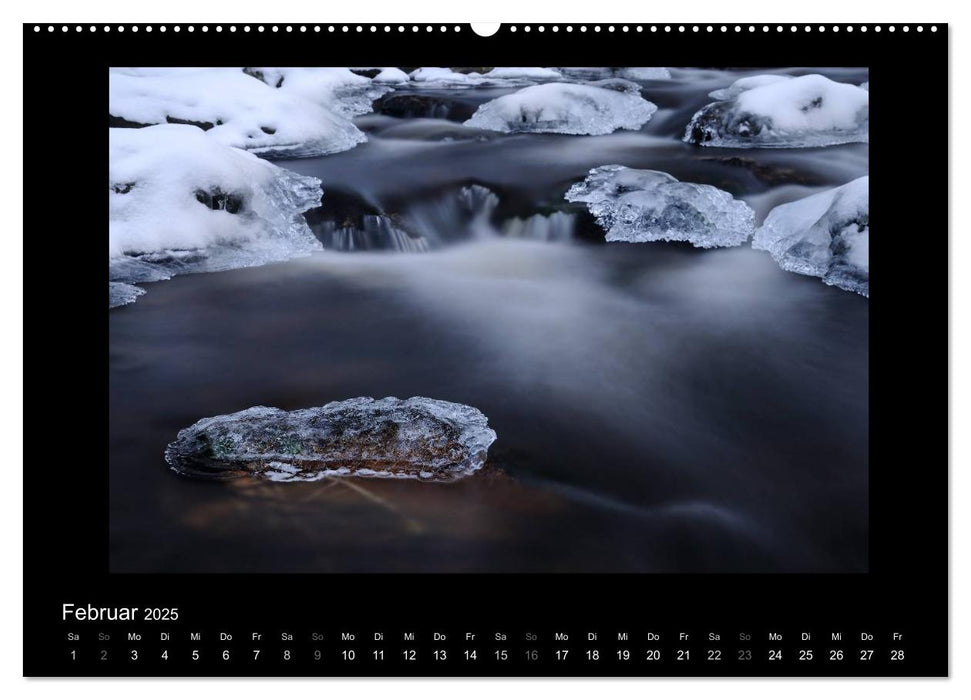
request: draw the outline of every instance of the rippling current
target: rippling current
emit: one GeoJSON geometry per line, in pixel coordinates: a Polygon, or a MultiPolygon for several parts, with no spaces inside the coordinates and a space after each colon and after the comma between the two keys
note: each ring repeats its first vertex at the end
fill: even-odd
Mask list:
{"type": "MultiPolygon", "coordinates": [[[[563,193],[592,167],[610,163],[667,171],[681,180],[716,185],[751,204],[759,224],[772,207],[867,174],[867,144],[807,149],[741,150],[691,147],[679,141],[685,125],[711,92],[747,72],[672,70],[674,80],[643,82],[645,96],[661,108],[642,130],[595,137],[494,134],[460,126],[474,106],[505,92],[497,89],[421,90],[356,122],[370,140],[347,153],[277,163],[323,180],[323,204],[306,219],[327,250],[303,259],[258,268],[182,276],[154,285],[137,304],[110,312],[109,415],[111,566],[114,571],[429,572],[445,571],[636,572],[707,571],[865,571],[867,566],[868,300],[781,269],[767,254],[745,247],[704,251],[677,244],[608,244],[586,210],[563,201],[563,193]],[[452,484],[350,479],[314,483],[198,482],[168,472],[161,454],[178,431],[200,418],[262,405],[296,409],[353,397],[417,395],[465,403],[483,411],[498,435],[483,473],[452,484]]],[[[866,81],[866,70],[817,69],[836,81],[866,81]]]]}

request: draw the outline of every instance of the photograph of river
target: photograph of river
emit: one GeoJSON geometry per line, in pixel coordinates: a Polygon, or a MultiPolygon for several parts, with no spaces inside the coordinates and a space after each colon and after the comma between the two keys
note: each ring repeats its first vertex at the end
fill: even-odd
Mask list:
{"type": "Polygon", "coordinates": [[[809,67],[715,68],[403,67],[377,68],[111,68],[109,75],[109,562],[112,573],[422,573],[856,573],[868,571],[868,69],[809,67]]]}

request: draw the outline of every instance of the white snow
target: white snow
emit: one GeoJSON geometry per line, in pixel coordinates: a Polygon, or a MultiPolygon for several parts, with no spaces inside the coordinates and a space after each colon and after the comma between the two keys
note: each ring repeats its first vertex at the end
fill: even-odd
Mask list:
{"type": "Polygon", "coordinates": [[[346,150],[367,139],[347,117],[360,112],[359,102],[342,100],[338,90],[352,86],[365,91],[371,82],[344,69],[260,69],[274,85],[283,78],[279,89],[238,68],[172,68],[168,69],[112,69],[109,74],[109,114],[140,124],[163,124],[171,120],[212,124],[207,135],[221,143],[269,155],[320,155],[346,150]]]}
{"type": "MultiPolygon", "coordinates": [[[[320,204],[320,180],[294,174],[244,151],[223,145],[196,127],[184,125],[159,125],[138,129],[109,129],[109,226],[108,237],[109,271],[111,282],[128,284],[163,279],[178,273],[224,269],[257,265],[305,254],[321,248],[300,213],[320,204]]],[[[132,301],[137,293],[119,286],[114,296],[132,301]]]]}
{"type": "Polygon", "coordinates": [[[383,67],[380,71],[372,80],[374,82],[388,84],[399,84],[406,83],[410,80],[408,74],[396,67],[383,67]]]}
{"type": "Polygon", "coordinates": [[[776,207],[771,211],[753,239],[753,248],[768,251],[784,269],[801,274],[820,277],[825,283],[868,296],[868,247],[869,238],[868,215],[868,175],[838,187],[776,207]]]}
{"type": "Polygon", "coordinates": [[[709,104],[695,114],[686,129],[684,140],[708,146],[743,147],[809,147],[868,141],[868,92],[855,85],[835,82],[823,76],[814,74],[769,83],[740,92],[731,100],[709,104]]]}
{"type": "Polygon", "coordinates": [[[656,105],[631,92],[621,92],[593,86],[561,83],[548,83],[524,88],[514,93],[497,98],[480,106],[470,119],[465,122],[466,126],[508,133],[529,132],[596,135],[608,134],[619,129],[637,130],[657,111],[656,105]]]}
{"type": "Polygon", "coordinates": [[[708,94],[710,98],[722,101],[730,100],[736,97],[744,91],[763,86],[781,82],[786,80],[790,80],[793,76],[774,74],[762,74],[738,79],[731,86],[713,91],[708,94]]]}
{"type": "Polygon", "coordinates": [[[534,67],[497,67],[483,74],[486,79],[511,80],[534,80],[538,81],[555,80],[562,80],[562,76],[560,72],[552,68],[534,67]]]}
{"type": "Polygon", "coordinates": [[[478,73],[458,73],[449,68],[437,67],[422,67],[410,72],[411,80],[418,83],[438,84],[444,86],[473,86],[479,84],[483,81],[483,76],[478,73]]]}
{"type": "Polygon", "coordinates": [[[605,232],[607,242],[623,241],[630,242],[685,241],[702,248],[738,246],[745,242],[754,231],[754,213],[748,205],[733,198],[729,193],[709,185],[680,182],[669,174],[657,171],[633,169],[618,165],[607,165],[592,169],[585,180],[572,186],[565,196],[568,201],[585,203],[605,232]]]}
{"type": "Polygon", "coordinates": [[[374,85],[370,79],[353,73],[349,68],[339,67],[308,67],[272,68],[244,68],[247,73],[284,92],[305,98],[348,118],[372,112],[372,102],[391,89],[381,85],[374,85]]]}

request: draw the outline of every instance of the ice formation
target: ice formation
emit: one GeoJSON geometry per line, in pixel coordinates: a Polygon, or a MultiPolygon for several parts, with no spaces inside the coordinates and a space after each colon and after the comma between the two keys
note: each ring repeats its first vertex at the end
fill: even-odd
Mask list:
{"type": "Polygon", "coordinates": [[[608,134],[620,129],[637,130],[657,112],[657,106],[632,92],[620,92],[595,86],[559,83],[548,83],[524,88],[514,93],[497,98],[480,106],[470,119],[465,122],[466,126],[508,133],[528,132],[597,135],[608,134]]]}
{"type": "Polygon", "coordinates": [[[772,209],[753,239],[753,248],[768,251],[784,270],[819,277],[828,284],[869,297],[868,282],[868,175],[846,184],[772,209]]]}
{"type": "Polygon", "coordinates": [[[699,248],[737,246],[745,242],[754,231],[754,214],[747,204],[734,199],[730,194],[713,186],[681,182],[669,174],[657,171],[633,169],[618,165],[608,165],[592,169],[585,180],[572,186],[565,196],[568,201],[586,203],[589,210],[606,233],[606,241],[646,242],[659,241],[686,241],[699,248]]]}
{"type": "Polygon", "coordinates": [[[138,129],[109,129],[109,282],[109,307],[131,302],[141,293],[133,284],[166,279],[176,274],[252,266],[303,255],[321,247],[300,213],[320,204],[320,180],[291,173],[249,153],[223,145],[195,127],[183,125],[160,125],[138,129]]]}
{"type": "Polygon", "coordinates": [[[793,77],[788,75],[768,74],[761,74],[737,79],[731,86],[713,91],[709,93],[709,97],[716,100],[723,101],[733,99],[743,92],[755,88],[780,82],[791,79],[793,77]]]}
{"type": "Polygon", "coordinates": [[[562,80],[562,76],[560,72],[552,68],[536,67],[497,67],[483,74],[486,79],[512,81],[541,81],[562,80]]]}
{"type": "Polygon", "coordinates": [[[710,104],[698,111],[687,125],[684,138],[686,142],[707,146],[736,147],[814,147],[868,141],[868,91],[854,85],[835,82],[820,75],[813,74],[779,81],[744,90],[731,99],[710,104]]]}
{"type": "Polygon", "coordinates": [[[671,76],[670,71],[664,67],[628,67],[617,70],[619,76],[627,79],[644,81],[651,80],[670,80],[671,76]]]}
{"type": "Polygon", "coordinates": [[[137,126],[171,123],[184,123],[199,127],[220,143],[270,156],[300,156],[321,155],[347,150],[367,139],[349,118],[370,110],[370,97],[387,88],[371,86],[372,82],[345,69],[191,68],[110,69],[109,76],[109,114],[113,126],[137,126]]]}
{"type": "Polygon", "coordinates": [[[171,468],[184,475],[213,478],[232,478],[248,476],[276,481],[315,481],[330,476],[348,476],[452,481],[472,474],[483,466],[496,433],[488,427],[488,419],[477,409],[461,404],[421,397],[407,399],[362,397],[289,412],[280,409],[258,406],[235,413],[202,419],[179,433],[164,453],[171,468]]]}

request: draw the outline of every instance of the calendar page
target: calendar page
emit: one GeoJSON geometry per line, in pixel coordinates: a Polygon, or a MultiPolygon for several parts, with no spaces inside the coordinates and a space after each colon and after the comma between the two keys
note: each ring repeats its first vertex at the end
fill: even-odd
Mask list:
{"type": "Polygon", "coordinates": [[[26,676],[947,676],[947,467],[943,356],[947,249],[947,178],[947,25],[505,25],[488,37],[465,25],[24,25],[27,210],[70,210],[75,222],[67,236],[27,235],[26,374],[44,388],[43,411],[27,411],[26,502],[26,676]],[[870,194],[879,228],[872,301],[869,283],[870,194]],[[870,81],[878,106],[870,138],[870,81]]]}

